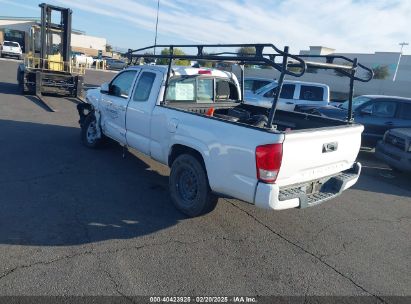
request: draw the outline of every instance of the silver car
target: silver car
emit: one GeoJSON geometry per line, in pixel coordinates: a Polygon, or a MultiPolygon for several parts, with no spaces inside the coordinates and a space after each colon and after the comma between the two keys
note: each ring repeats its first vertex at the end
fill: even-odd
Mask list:
{"type": "Polygon", "coordinates": [[[123,70],[127,65],[127,63],[121,60],[117,59],[106,59],[106,68],[112,70],[123,70]]]}

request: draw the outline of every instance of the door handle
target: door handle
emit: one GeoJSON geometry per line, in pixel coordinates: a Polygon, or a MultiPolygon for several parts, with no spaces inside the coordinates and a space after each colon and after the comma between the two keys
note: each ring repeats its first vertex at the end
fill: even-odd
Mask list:
{"type": "Polygon", "coordinates": [[[291,105],[295,104],[292,102],[286,102],[286,104],[291,105]]]}
{"type": "Polygon", "coordinates": [[[385,125],[387,125],[392,126],[393,124],[393,122],[386,122],[385,125]]]}

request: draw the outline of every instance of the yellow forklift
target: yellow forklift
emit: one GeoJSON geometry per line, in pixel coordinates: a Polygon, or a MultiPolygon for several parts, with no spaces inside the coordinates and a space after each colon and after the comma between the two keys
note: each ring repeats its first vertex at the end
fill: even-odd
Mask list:
{"type": "Polygon", "coordinates": [[[83,86],[84,67],[77,68],[72,64],[71,51],[71,23],[72,11],[73,10],[43,3],[39,5],[41,9],[41,22],[40,26],[33,26],[30,32],[28,49],[25,56],[24,64],[20,64],[17,71],[17,79],[21,93],[31,95],[36,95],[40,100],[50,111],[55,111],[40,97],[44,94],[49,94],[74,97],[80,98],[83,86]],[[53,11],[60,13],[60,24],[52,23],[52,15],[53,11]]]}

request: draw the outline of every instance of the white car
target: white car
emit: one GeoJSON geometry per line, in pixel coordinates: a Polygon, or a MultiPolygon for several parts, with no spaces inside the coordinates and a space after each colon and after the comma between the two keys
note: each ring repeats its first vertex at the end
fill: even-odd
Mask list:
{"type": "Polygon", "coordinates": [[[130,67],[118,73],[110,83],[103,84],[100,88],[87,90],[86,101],[78,106],[83,144],[91,148],[96,148],[108,137],[116,141],[122,146],[137,150],[170,167],[169,188],[171,200],[179,210],[190,216],[197,216],[213,210],[219,195],[236,198],[265,209],[277,210],[312,206],[334,198],[356,183],[362,166],[355,161],[360,148],[363,126],[346,122],[294,112],[278,111],[274,118],[275,128],[267,128],[267,110],[241,103],[241,93],[239,84],[234,74],[221,70],[186,67],[171,67],[170,75],[166,66],[141,65],[130,67]]]}
{"type": "Polygon", "coordinates": [[[20,45],[18,42],[8,41],[4,41],[2,45],[0,45],[0,57],[8,56],[10,57],[14,57],[18,59],[22,59],[22,50],[20,45]]]}
{"type": "MultiPolygon", "coordinates": [[[[282,88],[281,95],[278,101],[277,109],[289,111],[294,111],[296,106],[300,105],[305,106],[309,105],[321,107],[329,105],[330,93],[330,89],[326,84],[306,82],[285,80],[282,88]]],[[[254,93],[246,90],[244,98],[246,104],[267,108],[271,108],[277,88],[278,82],[272,79],[271,82],[257,90],[254,93]]]]}

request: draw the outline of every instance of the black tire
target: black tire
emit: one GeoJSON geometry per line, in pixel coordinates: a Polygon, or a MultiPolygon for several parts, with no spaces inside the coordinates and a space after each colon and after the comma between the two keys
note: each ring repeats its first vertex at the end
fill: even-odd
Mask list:
{"type": "Polygon", "coordinates": [[[24,83],[24,74],[23,72],[19,72],[18,79],[18,86],[20,94],[25,95],[29,93],[29,91],[25,88],[24,83]]]}
{"type": "Polygon", "coordinates": [[[176,158],[172,165],[169,180],[169,189],[172,201],[178,210],[190,217],[196,217],[207,213],[211,211],[215,208],[218,199],[211,191],[209,186],[207,174],[205,169],[201,162],[195,157],[189,154],[182,154],[176,158]]]}
{"type": "Polygon", "coordinates": [[[81,136],[83,144],[87,147],[92,149],[99,148],[101,147],[104,141],[103,135],[101,138],[93,138],[92,133],[93,131],[95,135],[96,129],[96,120],[94,115],[93,114],[89,114],[86,118],[83,125],[81,129],[81,136]]]}

